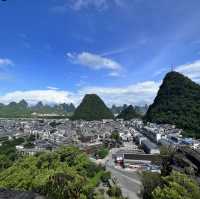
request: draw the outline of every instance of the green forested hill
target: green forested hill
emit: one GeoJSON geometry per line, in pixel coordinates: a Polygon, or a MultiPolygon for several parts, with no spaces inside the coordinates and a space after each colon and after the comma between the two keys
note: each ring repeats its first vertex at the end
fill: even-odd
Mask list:
{"type": "Polygon", "coordinates": [[[129,106],[125,109],[121,111],[122,112],[118,115],[117,119],[118,118],[126,120],[130,120],[134,118],[138,118],[141,117],[136,111],[132,105],[129,106]]]}
{"type": "Polygon", "coordinates": [[[110,110],[109,110],[101,99],[100,97],[95,94],[87,94],[83,99],[81,103],[77,108],[75,111],[73,116],[72,119],[75,120],[81,119],[90,121],[91,120],[111,119],[114,117],[110,110]]]}
{"type": "Polygon", "coordinates": [[[196,84],[191,80],[183,75],[177,72],[171,72],[166,75],[155,99],[153,104],[149,108],[145,117],[146,120],[151,122],[176,124],[180,128],[184,128],[184,133],[188,136],[192,136],[200,138],[200,85],[196,84]]]}

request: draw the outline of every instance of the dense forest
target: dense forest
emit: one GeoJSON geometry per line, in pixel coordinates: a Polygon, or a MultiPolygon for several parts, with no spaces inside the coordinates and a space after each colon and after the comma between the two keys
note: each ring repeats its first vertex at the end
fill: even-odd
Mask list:
{"type": "Polygon", "coordinates": [[[115,118],[114,117],[112,113],[109,109],[101,99],[100,97],[95,94],[86,94],[81,103],[77,108],[75,111],[73,116],[72,117],[73,120],[77,120],[81,119],[90,121],[91,120],[111,119],[115,118]]]}
{"type": "Polygon", "coordinates": [[[155,99],[153,104],[149,108],[145,117],[146,120],[151,122],[175,124],[178,127],[184,129],[184,135],[193,137],[200,138],[200,85],[196,84],[191,80],[183,75],[177,72],[171,72],[166,75],[155,99]]]}
{"type": "Polygon", "coordinates": [[[99,184],[102,181],[108,180],[110,178],[110,174],[104,170],[101,166],[98,166],[91,162],[85,153],[74,147],[62,147],[57,150],[53,152],[45,152],[39,153],[33,156],[26,156],[17,160],[7,168],[1,168],[0,177],[0,187],[12,190],[29,191],[33,191],[52,199],[63,199],[70,198],[77,199],[81,198],[85,199],[89,197],[94,198],[96,194],[95,189],[99,184]]]}

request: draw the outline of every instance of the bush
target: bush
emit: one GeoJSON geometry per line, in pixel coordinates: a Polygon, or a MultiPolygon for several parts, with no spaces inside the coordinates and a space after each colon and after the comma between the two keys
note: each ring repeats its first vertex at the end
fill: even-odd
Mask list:
{"type": "Polygon", "coordinates": [[[110,172],[104,172],[101,177],[101,181],[104,183],[108,183],[108,182],[111,177],[111,176],[110,172]]]}
{"type": "Polygon", "coordinates": [[[99,149],[97,153],[98,158],[103,159],[104,158],[109,154],[109,150],[107,148],[103,147],[99,149]]]}
{"type": "Polygon", "coordinates": [[[163,178],[164,183],[163,186],[159,186],[154,190],[152,195],[153,197],[153,199],[167,199],[165,198],[172,199],[199,199],[200,193],[200,188],[198,184],[192,179],[186,175],[178,172],[172,172],[170,176],[164,177],[163,178]]]}
{"type": "Polygon", "coordinates": [[[142,176],[143,192],[143,199],[152,199],[152,191],[158,186],[162,185],[162,179],[160,174],[148,172],[143,172],[142,176]]]}
{"type": "Polygon", "coordinates": [[[107,194],[111,197],[119,197],[117,198],[122,197],[122,193],[120,188],[118,186],[114,186],[110,188],[109,188],[107,192],[107,194]]]}

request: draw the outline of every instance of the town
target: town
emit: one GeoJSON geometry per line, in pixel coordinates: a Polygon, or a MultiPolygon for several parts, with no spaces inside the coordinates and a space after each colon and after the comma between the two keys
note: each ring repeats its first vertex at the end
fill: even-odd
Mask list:
{"type": "MultiPolygon", "coordinates": [[[[143,171],[157,172],[160,173],[161,165],[162,147],[170,148],[183,156],[182,160],[182,164],[174,163],[174,168],[178,170],[182,170],[186,167],[192,167],[197,177],[200,173],[200,141],[195,139],[181,137],[182,130],[175,127],[175,125],[163,124],[145,123],[140,119],[133,119],[129,121],[125,121],[122,119],[110,120],[112,119],[104,119],[100,121],[86,121],[80,120],[72,121],[68,119],[0,119],[0,145],[8,140],[23,138],[25,141],[19,145],[16,145],[17,152],[22,155],[33,155],[39,152],[51,150],[51,151],[56,149],[62,145],[67,146],[72,144],[88,154],[95,163],[104,164],[111,173],[116,169],[123,172],[129,172],[127,174],[143,171]],[[102,147],[106,147],[109,151],[106,157],[98,157],[96,152],[102,147]],[[118,135],[119,138],[112,136],[113,134],[118,135]]],[[[123,185],[121,185],[122,189],[123,191],[123,185]]],[[[140,190],[139,186],[137,191],[140,190]]],[[[133,193],[130,194],[132,197],[133,193]]]]}

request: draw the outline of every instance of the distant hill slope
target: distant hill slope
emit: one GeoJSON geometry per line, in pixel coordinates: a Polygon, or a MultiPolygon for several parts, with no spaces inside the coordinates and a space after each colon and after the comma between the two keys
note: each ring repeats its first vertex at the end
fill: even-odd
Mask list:
{"type": "Polygon", "coordinates": [[[72,117],[73,120],[76,120],[81,119],[90,121],[93,120],[110,119],[111,119],[114,117],[110,110],[109,110],[101,99],[100,97],[95,94],[86,94],[81,103],[77,108],[75,111],[73,116],[72,117]]]}
{"type": "Polygon", "coordinates": [[[171,72],[166,75],[155,99],[153,104],[149,108],[145,117],[146,120],[151,122],[176,124],[178,128],[183,128],[186,136],[192,136],[200,138],[200,85],[196,84],[191,80],[183,75],[177,72],[171,72]]]}
{"type": "Polygon", "coordinates": [[[129,106],[125,109],[121,111],[121,113],[116,117],[118,118],[126,120],[131,120],[132,119],[141,117],[136,111],[132,105],[129,106]]]}
{"type": "Polygon", "coordinates": [[[0,117],[4,118],[8,118],[13,117],[13,118],[18,117],[32,117],[32,113],[47,114],[56,113],[54,114],[62,115],[66,115],[70,113],[73,113],[75,109],[75,106],[72,104],[65,104],[65,103],[52,106],[47,105],[43,105],[43,103],[42,102],[38,102],[35,106],[28,106],[28,104],[25,100],[21,100],[19,103],[13,102],[9,103],[8,105],[0,104],[0,117]]]}

